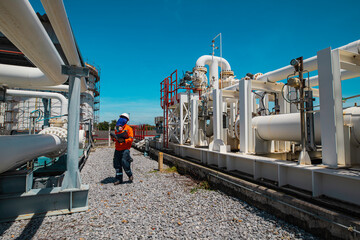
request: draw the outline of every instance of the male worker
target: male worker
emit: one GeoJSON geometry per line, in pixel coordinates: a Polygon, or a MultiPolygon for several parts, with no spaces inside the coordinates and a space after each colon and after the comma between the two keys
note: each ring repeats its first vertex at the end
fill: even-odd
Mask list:
{"type": "Polygon", "coordinates": [[[130,155],[130,149],[132,145],[133,139],[133,130],[127,123],[129,120],[129,115],[126,113],[122,113],[120,117],[116,124],[115,133],[116,138],[112,138],[115,142],[115,150],[113,162],[113,165],[116,171],[116,182],[114,182],[114,185],[122,184],[123,180],[123,176],[122,167],[129,178],[129,181],[132,182],[133,180],[133,175],[130,166],[132,159],[130,155]]]}

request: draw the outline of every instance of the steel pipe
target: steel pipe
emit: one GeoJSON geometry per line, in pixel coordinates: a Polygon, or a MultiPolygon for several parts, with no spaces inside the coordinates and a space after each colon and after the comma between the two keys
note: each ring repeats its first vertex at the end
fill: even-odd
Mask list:
{"type": "MultiPolygon", "coordinates": [[[[66,12],[64,5],[62,0],[41,0],[41,1],[49,19],[59,41],[66,57],[69,63],[68,65],[81,67],[82,66],[77,48],[73,34],[66,12]]],[[[84,76],[82,77],[81,84],[81,91],[86,91],[87,87],[84,76]]]]}
{"type": "Polygon", "coordinates": [[[16,66],[14,65],[0,64],[0,83],[5,84],[10,88],[18,87],[32,89],[40,90],[63,91],[68,91],[69,87],[68,85],[64,85],[48,86],[48,85],[53,83],[49,79],[40,69],[32,67],[16,66]]]}
{"type": "Polygon", "coordinates": [[[59,151],[62,147],[62,142],[60,138],[54,135],[45,135],[40,134],[36,135],[22,135],[0,136],[0,174],[11,169],[18,167],[35,158],[51,153],[55,151],[59,151]]]}
{"type": "MultiPolygon", "coordinates": [[[[252,118],[252,126],[256,131],[258,137],[263,140],[269,140],[290,141],[301,142],[300,119],[300,113],[292,113],[290,114],[284,114],[265,116],[260,116],[252,118]]],[[[351,140],[354,145],[359,146],[360,144],[360,107],[352,107],[344,110],[343,113],[344,121],[344,125],[351,127],[351,140]]],[[[320,112],[314,112],[314,118],[315,140],[316,144],[321,144],[321,131],[320,112]]]]}
{"type": "Polygon", "coordinates": [[[47,33],[30,4],[28,0],[2,0],[0,3],[0,31],[36,66],[48,77],[48,81],[45,85],[49,86],[62,84],[67,81],[68,77],[61,74],[61,67],[64,63],[47,33]]]}
{"type": "MultiPolygon", "coordinates": [[[[341,70],[340,75],[341,73],[341,80],[347,80],[353,78],[360,77],[360,73],[358,72],[353,72],[345,70],[341,70]]],[[[310,85],[311,87],[318,86],[319,84],[318,75],[316,76],[310,77],[310,85]]]]}
{"type": "MultiPolygon", "coordinates": [[[[258,137],[264,140],[292,141],[299,142],[301,141],[301,136],[300,113],[292,113],[290,114],[284,114],[254,117],[252,120],[252,125],[256,132],[258,137]]],[[[320,112],[316,112],[314,115],[315,140],[317,144],[321,144],[320,112]]]]}
{"type": "MultiPolygon", "coordinates": [[[[290,65],[287,66],[274,71],[268,72],[258,77],[257,80],[262,81],[276,82],[287,78],[289,75],[294,73],[294,67],[290,65]]],[[[304,69],[310,72],[316,70],[317,68],[317,56],[314,56],[305,60],[304,61],[304,69]]],[[[360,40],[358,40],[338,48],[339,49],[345,50],[357,53],[360,53],[360,40]]]]}
{"type": "Polygon", "coordinates": [[[215,56],[208,55],[204,55],[199,58],[196,62],[196,67],[203,67],[206,65],[210,66],[209,67],[209,75],[210,83],[212,83],[214,89],[218,89],[219,84],[218,81],[219,76],[218,71],[218,67],[220,67],[222,71],[231,71],[231,69],[230,65],[226,59],[215,56]]]}
{"type": "Polygon", "coordinates": [[[59,93],[45,92],[32,91],[18,90],[8,89],[6,92],[6,94],[12,96],[29,97],[48,98],[58,99],[59,100],[61,104],[60,115],[64,115],[67,114],[68,108],[68,101],[63,95],[59,93]]]}

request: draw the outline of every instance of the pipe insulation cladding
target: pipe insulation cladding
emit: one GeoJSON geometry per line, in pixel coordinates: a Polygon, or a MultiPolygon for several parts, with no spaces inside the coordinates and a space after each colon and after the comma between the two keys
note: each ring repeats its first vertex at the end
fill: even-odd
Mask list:
{"type": "MultiPolygon", "coordinates": [[[[66,57],[69,63],[68,65],[81,67],[82,66],[79,55],[78,51],[73,34],[64,5],[63,0],[41,0],[41,1],[53,28],[60,43],[66,57]]],[[[84,76],[81,79],[81,91],[83,92],[87,90],[87,86],[84,76]]]]}
{"type": "Polygon", "coordinates": [[[68,91],[69,87],[70,86],[66,85],[46,86],[51,82],[41,70],[37,68],[12,65],[4,64],[0,64],[0,83],[5,84],[10,88],[20,87],[30,89],[44,90],[57,91],[68,91]]]}
{"type": "MultiPolygon", "coordinates": [[[[257,80],[262,81],[276,82],[287,78],[289,75],[294,73],[294,67],[290,65],[289,65],[282,68],[269,72],[266,73],[258,77],[257,80]]],[[[303,65],[304,63],[304,69],[310,72],[315,70],[318,68],[317,63],[317,55],[312,57],[304,60],[303,65]]],[[[356,53],[360,53],[360,40],[358,40],[338,48],[339,49],[345,50],[356,53]]]]}
{"type": "MultiPolygon", "coordinates": [[[[300,113],[292,113],[290,114],[286,114],[263,116],[254,117],[252,120],[252,125],[256,132],[258,137],[263,140],[293,141],[297,142],[301,142],[300,119],[300,113]]],[[[360,107],[351,107],[343,111],[344,121],[344,125],[351,126],[351,142],[357,146],[360,146],[360,107]]],[[[315,138],[316,144],[321,144],[320,112],[314,112],[314,120],[315,138]]]]}
{"type": "Polygon", "coordinates": [[[63,84],[69,77],[61,74],[61,67],[64,63],[47,33],[32,7],[28,0],[0,0],[0,31],[36,66],[48,77],[49,82],[44,85],[50,86],[63,84]]]}
{"type": "Polygon", "coordinates": [[[57,99],[60,101],[61,105],[60,114],[61,116],[67,114],[68,108],[68,101],[63,95],[59,93],[45,92],[34,91],[18,90],[8,89],[6,92],[7,95],[14,96],[24,97],[35,98],[48,98],[57,99]]]}
{"type": "Polygon", "coordinates": [[[20,135],[0,136],[0,173],[2,173],[9,170],[20,166],[33,159],[41,156],[45,156],[54,152],[60,151],[64,144],[62,140],[58,136],[49,134],[38,134],[34,135],[20,135]]]}
{"type": "Polygon", "coordinates": [[[200,68],[205,66],[206,65],[210,66],[209,67],[209,79],[214,89],[218,89],[219,87],[218,79],[219,77],[218,68],[220,67],[222,71],[231,71],[231,69],[230,65],[226,59],[220,57],[208,55],[204,55],[199,58],[196,62],[196,68],[200,68]]]}

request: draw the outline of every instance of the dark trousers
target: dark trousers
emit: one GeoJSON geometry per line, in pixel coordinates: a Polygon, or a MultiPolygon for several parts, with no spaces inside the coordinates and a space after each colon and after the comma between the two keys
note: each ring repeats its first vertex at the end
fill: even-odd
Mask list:
{"type": "Polygon", "coordinates": [[[121,151],[115,150],[114,154],[113,163],[113,167],[115,168],[116,172],[116,179],[120,181],[121,183],[123,180],[123,173],[122,169],[124,169],[125,172],[128,177],[131,177],[132,175],[131,166],[130,168],[131,161],[130,150],[126,149],[121,151]]]}

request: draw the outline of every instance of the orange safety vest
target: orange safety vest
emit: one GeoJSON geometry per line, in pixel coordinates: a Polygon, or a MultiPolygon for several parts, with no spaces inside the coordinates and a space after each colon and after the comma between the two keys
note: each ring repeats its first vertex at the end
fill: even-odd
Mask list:
{"type": "Polygon", "coordinates": [[[126,131],[129,137],[124,140],[126,141],[121,143],[117,141],[115,143],[115,149],[119,151],[126,150],[126,149],[130,149],[132,145],[133,139],[133,130],[129,125],[125,124],[122,131],[117,131],[115,128],[115,134],[121,134],[125,132],[126,131]]]}

